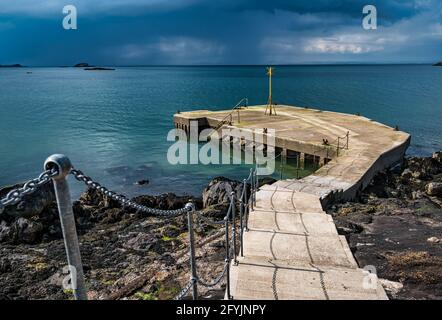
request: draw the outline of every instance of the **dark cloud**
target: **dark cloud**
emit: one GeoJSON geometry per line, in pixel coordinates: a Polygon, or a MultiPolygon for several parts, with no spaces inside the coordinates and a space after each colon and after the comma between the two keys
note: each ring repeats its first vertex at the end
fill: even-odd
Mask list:
{"type": "Polygon", "coordinates": [[[25,0],[10,3],[0,2],[0,64],[16,62],[32,65],[69,65],[83,60],[99,64],[236,64],[328,62],[423,62],[442,59],[441,1],[431,0],[404,1],[400,0],[369,1],[378,8],[379,30],[366,31],[361,27],[362,9],[367,2],[362,0],[270,1],[233,0],[215,1],[191,0],[103,0],[91,1],[81,0],[71,1],[79,10],[78,30],[67,31],[61,28],[63,0],[46,1],[25,0]]]}

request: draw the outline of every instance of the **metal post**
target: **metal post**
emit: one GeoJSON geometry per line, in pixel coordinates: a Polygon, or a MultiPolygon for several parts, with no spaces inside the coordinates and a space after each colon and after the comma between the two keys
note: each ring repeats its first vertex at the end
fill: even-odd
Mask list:
{"type": "Polygon", "coordinates": [[[241,229],[240,238],[240,253],[242,258],[243,256],[243,234],[244,226],[243,219],[245,215],[246,209],[246,202],[247,204],[246,195],[246,190],[247,186],[246,179],[244,179],[243,182],[243,190],[242,197],[240,200],[240,231],[241,229]]]}
{"type": "Polygon", "coordinates": [[[299,160],[300,155],[298,153],[297,158],[297,166],[296,170],[297,174],[297,179],[299,179],[299,164],[300,158],[299,160]]]}
{"type": "Polygon", "coordinates": [[[193,281],[192,290],[192,294],[193,300],[197,300],[198,298],[197,279],[197,273],[195,257],[194,235],[193,220],[193,216],[195,208],[193,203],[189,201],[189,203],[185,205],[188,210],[188,231],[189,235],[190,257],[191,279],[192,283],[193,281]]]}
{"type": "Polygon", "coordinates": [[[225,238],[226,254],[225,263],[227,264],[226,277],[226,287],[227,299],[229,300],[231,299],[230,288],[230,255],[229,236],[229,216],[224,217],[225,225],[225,238]]]}
{"type": "Polygon", "coordinates": [[[251,167],[251,172],[250,189],[250,193],[249,202],[251,210],[255,209],[254,208],[253,203],[254,185],[254,171],[251,167]]]}
{"type": "Polygon", "coordinates": [[[254,204],[256,207],[256,194],[258,190],[259,186],[259,182],[258,171],[256,168],[255,173],[255,182],[254,195],[253,199],[254,197],[254,204]]]}
{"type": "Polygon", "coordinates": [[[346,140],[347,140],[346,143],[346,148],[348,151],[349,147],[349,131],[347,131],[346,140]]]}
{"type": "Polygon", "coordinates": [[[50,156],[45,162],[44,165],[45,170],[56,169],[58,170],[58,175],[52,178],[54,186],[57,203],[67,257],[71,279],[72,289],[76,300],[87,300],[87,292],[85,284],[83,269],[76,228],[69,188],[66,178],[72,169],[71,163],[68,157],[60,154],[50,156]]]}
{"type": "Polygon", "coordinates": [[[283,162],[283,158],[281,154],[280,165],[280,180],[284,179],[283,178],[283,169],[284,165],[283,162]]]}
{"type": "Polygon", "coordinates": [[[236,233],[236,199],[235,192],[231,192],[231,197],[232,217],[232,236],[233,248],[233,252],[234,262],[236,266],[238,264],[237,257],[237,252],[236,233]]]}
{"type": "Polygon", "coordinates": [[[340,142],[340,137],[338,137],[337,146],[337,157],[339,157],[340,142]]]}

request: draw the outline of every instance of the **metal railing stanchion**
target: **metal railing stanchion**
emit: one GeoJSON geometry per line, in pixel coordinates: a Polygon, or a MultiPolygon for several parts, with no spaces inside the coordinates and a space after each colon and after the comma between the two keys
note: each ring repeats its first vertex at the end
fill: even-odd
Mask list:
{"type": "Polygon", "coordinates": [[[87,294],[80,251],[72,205],[69,187],[66,177],[71,173],[72,165],[68,157],[58,154],[50,156],[45,162],[44,165],[45,170],[56,169],[59,175],[52,177],[57,203],[67,257],[68,265],[70,273],[72,289],[76,300],[87,300],[87,294]]]}
{"type": "Polygon", "coordinates": [[[236,232],[236,201],[235,203],[236,197],[235,192],[232,192],[231,195],[231,202],[232,212],[231,210],[232,216],[232,232],[233,252],[233,259],[236,266],[238,264],[237,257],[237,251],[236,232]]]}
{"type": "Polygon", "coordinates": [[[247,183],[245,178],[243,181],[243,189],[242,196],[240,200],[240,254],[242,258],[243,256],[243,239],[244,225],[243,220],[246,210],[246,191],[247,183]]]}
{"type": "MultiPolygon", "coordinates": [[[[244,201],[245,209],[245,230],[248,231],[248,218],[250,210],[250,196],[248,196],[247,189],[247,184],[246,182],[245,191],[245,203],[244,201]]],[[[251,181],[252,179],[252,169],[250,169],[250,173],[249,177],[251,181]]]]}
{"type": "Polygon", "coordinates": [[[192,289],[192,294],[193,300],[197,300],[198,298],[197,277],[197,270],[195,258],[194,232],[193,221],[193,216],[195,209],[195,205],[191,202],[189,202],[186,206],[188,213],[187,212],[188,220],[189,245],[190,249],[190,258],[191,278],[191,282],[193,282],[192,289]]]}
{"type": "Polygon", "coordinates": [[[225,263],[227,264],[226,279],[226,291],[227,299],[231,301],[230,282],[230,259],[229,230],[229,215],[228,215],[224,218],[225,224],[225,240],[226,254],[225,263]]]}

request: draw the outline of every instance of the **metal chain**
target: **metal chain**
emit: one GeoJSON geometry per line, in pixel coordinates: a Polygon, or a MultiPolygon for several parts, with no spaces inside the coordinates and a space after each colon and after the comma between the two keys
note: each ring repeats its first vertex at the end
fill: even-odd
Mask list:
{"type": "Polygon", "coordinates": [[[175,296],[173,300],[181,300],[187,293],[196,281],[195,279],[191,279],[187,285],[175,296]]]}
{"type": "Polygon", "coordinates": [[[22,187],[11,190],[3,199],[0,199],[0,214],[2,214],[6,206],[14,205],[22,201],[24,197],[31,194],[35,192],[38,188],[47,183],[54,177],[58,175],[58,171],[54,169],[50,170],[47,170],[41,173],[38,178],[33,179],[26,182],[22,187]]]}
{"type": "Polygon", "coordinates": [[[93,180],[91,177],[87,176],[81,171],[76,169],[72,169],[71,173],[75,178],[77,180],[84,183],[88,187],[98,191],[103,194],[118,202],[123,206],[129,207],[149,214],[160,216],[176,216],[181,215],[188,212],[191,208],[187,206],[181,209],[171,210],[163,210],[147,207],[139,204],[129,199],[125,195],[120,195],[114,192],[109,190],[93,180]]]}
{"type": "Polygon", "coordinates": [[[227,264],[226,262],[222,272],[221,273],[213,282],[209,283],[205,282],[198,277],[198,283],[203,286],[209,288],[213,287],[219,284],[224,277],[227,271],[228,266],[228,262],[227,264]]]}

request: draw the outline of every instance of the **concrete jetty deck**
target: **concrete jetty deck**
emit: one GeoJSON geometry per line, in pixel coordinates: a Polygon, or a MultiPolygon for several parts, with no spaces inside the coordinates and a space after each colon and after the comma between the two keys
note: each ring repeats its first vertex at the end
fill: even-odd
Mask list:
{"type": "Polygon", "coordinates": [[[257,193],[257,206],[249,213],[248,223],[249,229],[244,236],[244,257],[239,258],[239,265],[232,264],[231,273],[232,295],[234,299],[388,299],[380,283],[370,283],[368,274],[358,266],[344,237],[337,234],[333,219],[322,210],[328,203],[338,200],[350,200],[366,187],[377,172],[402,160],[410,141],[410,135],[358,115],[353,115],[280,105],[275,116],[264,115],[265,106],[256,106],[234,110],[213,112],[205,110],[175,114],[175,126],[188,131],[192,120],[198,121],[200,128],[238,128],[245,130],[275,129],[276,146],[285,155],[295,152],[302,161],[316,161],[322,167],[307,178],[281,180],[271,185],[264,185],[257,193]]]}

